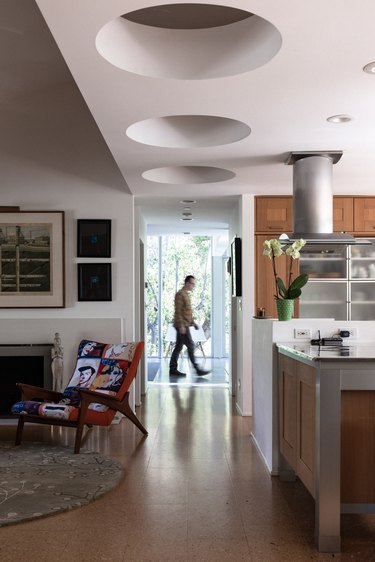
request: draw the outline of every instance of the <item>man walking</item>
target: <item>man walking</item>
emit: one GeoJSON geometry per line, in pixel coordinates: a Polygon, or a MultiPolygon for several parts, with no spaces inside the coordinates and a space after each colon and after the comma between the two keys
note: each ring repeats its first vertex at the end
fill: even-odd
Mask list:
{"type": "Polygon", "coordinates": [[[185,279],[183,288],[175,294],[175,300],[174,326],[177,332],[176,339],[176,343],[170,360],[169,375],[185,376],[186,373],[178,371],[178,361],[179,355],[184,345],[186,345],[189,358],[196,371],[197,375],[202,376],[209,374],[210,371],[203,370],[198,365],[194,353],[194,343],[190,334],[189,327],[194,326],[197,330],[198,327],[193,318],[191,303],[189,292],[192,291],[195,285],[195,277],[189,274],[185,279]]]}

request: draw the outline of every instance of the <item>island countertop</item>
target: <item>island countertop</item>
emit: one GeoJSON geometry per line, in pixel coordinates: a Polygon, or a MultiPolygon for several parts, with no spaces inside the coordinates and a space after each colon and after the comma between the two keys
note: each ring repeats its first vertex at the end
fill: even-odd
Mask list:
{"type": "Polygon", "coordinates": [[[327,360],[331,361],[366,360],[375,360],[375,343],[370,342],[362,343],[354,343],[338,345],[326,345],[328,346],[311,345],[307,343],[283,342],[276,344],[279,351],[293,358],[311,361],[327,360]]]}

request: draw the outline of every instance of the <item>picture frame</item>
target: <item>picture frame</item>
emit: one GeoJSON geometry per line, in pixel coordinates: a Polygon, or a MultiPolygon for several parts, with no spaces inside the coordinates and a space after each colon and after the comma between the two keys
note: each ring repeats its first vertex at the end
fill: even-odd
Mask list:
{"type": "Polygon", "coordinates": [[[77,219],[77,257],[103,258],[107,258],[111,257],[111,219],[77,219]]]}
{"type": "Polygon", "coordinates": [[[65,306],[65,273],[64,250],[64,211],[13,211],[0,213],[0,308],[61,308],[65,306]]]}
{"type": "Polygon", "coordinates": [[[112,280],[111,263],[78,263],[78,301],[112,301],[112,280]]]}

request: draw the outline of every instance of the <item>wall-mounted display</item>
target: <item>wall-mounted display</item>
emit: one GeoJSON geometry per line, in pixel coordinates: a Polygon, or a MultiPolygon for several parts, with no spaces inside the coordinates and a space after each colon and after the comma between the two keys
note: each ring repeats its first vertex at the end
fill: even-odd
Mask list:
{"type": "Polygon", "coordinates": [[[78,263],[78,301],[112,301],[112,295],[111,263],[78,263]]]}
{"type": "Polygon", "coordinates": [[[242,296],[242,257],[241,242],[241,238],[236,237],[232,240],[231,247],[231,269],[232,291],[232,297],[238,297],[242,296]]]}
{"type": "Polygon", "coordinates": [[[107,219],[77,219],[77,257],[104,257],[106,258],[111,257],[111,220],[107,219]]]}
{"type": "Polygon", "coordinates": [[[21,308],[64,307],[64,211],[38,211],[26,212],[0,212],[0,308],[21,308]]]}

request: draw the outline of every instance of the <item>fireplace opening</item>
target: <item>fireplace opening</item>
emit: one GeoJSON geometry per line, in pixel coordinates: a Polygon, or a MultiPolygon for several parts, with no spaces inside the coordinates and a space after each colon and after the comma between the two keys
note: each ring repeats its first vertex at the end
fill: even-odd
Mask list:
{"type": "Polygon", "coordinates": [[[34,385],[40,387],[52,389],[51,352],[52,344],[40,345],[0,345],[0,375],[1,379],[0,406],[0,416],[7,417],[12,416],[11,412],[11,408],[14,403],[21,400],[21,392],[16,386],[17,382],[34,385]]]}

